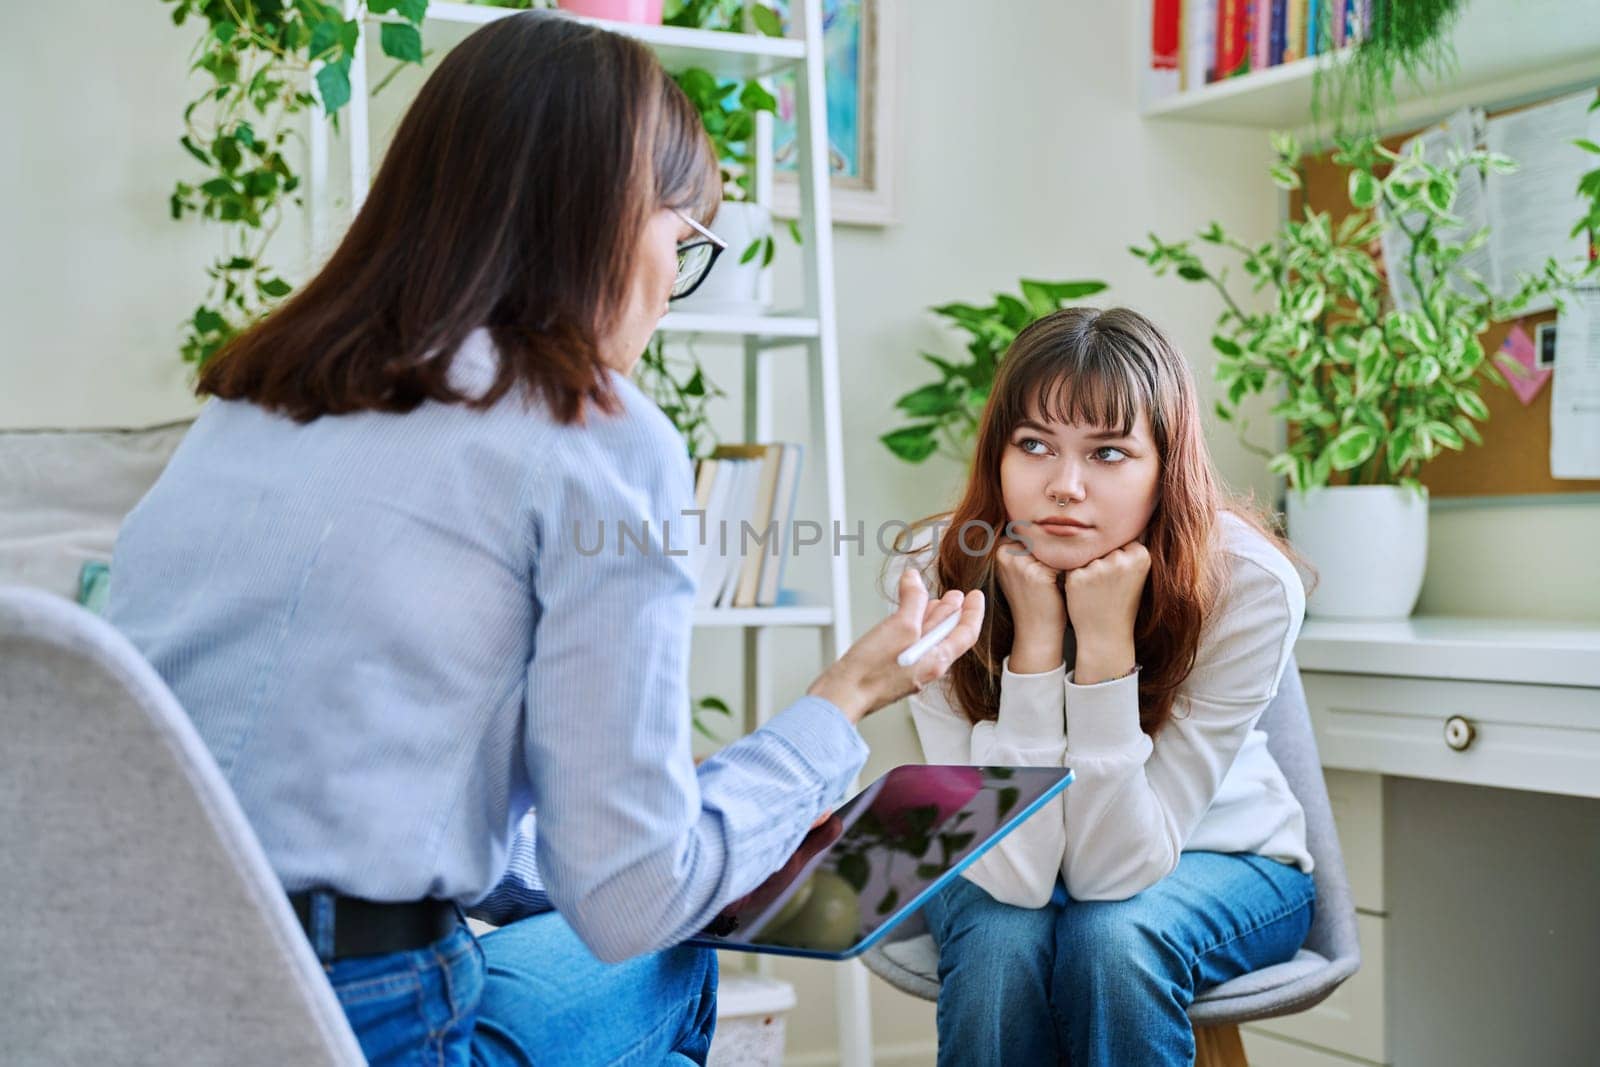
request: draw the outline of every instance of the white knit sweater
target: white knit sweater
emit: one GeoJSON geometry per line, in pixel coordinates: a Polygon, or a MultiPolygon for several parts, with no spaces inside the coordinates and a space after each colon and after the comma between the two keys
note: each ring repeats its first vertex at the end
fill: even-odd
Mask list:
{"type": "Polygon", "coordinates": [[[1177,694],[1171,719],[1153,741],[1139,729],[1137,676],[1079,687],[1064,666],[1047,673],[1021,675],[1003,670],[998,720],[974,725],[952,707],[943,683],[910,698],[910,706],[925,758],[930,763],[1071,767],[1076,778],[1064,793],[999,842],[965,873],[1001,903],[1040,908],[1050,899],[1058,874],[1075,900],[1119,900],[1138,893],[1173,871],[1183,850],[1254,853],[1311,871],[1303,813],[1255,725],[1273,696],[1296,641],[1304,613],[1304,587],[1293,565],[1270,542],[1233,514],[1221,514],[1218,540],[1231,565],[1231,581],[1203,632],[1194,669],[1177,694]]]}

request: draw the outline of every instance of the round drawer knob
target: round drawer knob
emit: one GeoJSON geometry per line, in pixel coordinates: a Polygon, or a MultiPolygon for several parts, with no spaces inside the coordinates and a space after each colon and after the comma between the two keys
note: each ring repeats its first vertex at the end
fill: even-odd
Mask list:
{"type": "Polygon", "coordinates": [[[1463,751],[1470,747],[1476,738],[1476,728],[1466,719],[1460,716],[1451,716],[1445,723],[1444,737],[1447,745],[1455,751],[1463,751]]]}

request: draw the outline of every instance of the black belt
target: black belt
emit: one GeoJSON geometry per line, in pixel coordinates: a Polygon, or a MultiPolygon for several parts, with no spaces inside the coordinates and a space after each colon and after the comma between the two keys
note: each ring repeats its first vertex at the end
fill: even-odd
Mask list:
{"type": "MultiPolygon", "coordinates": [[[[333,959],[377,955],[423,948],[453,932],[460,918],[454,902],[432,899],[412,902],[386,903],[332,894],[333,918],[333,959]]],[[[317,943],[312,921],[312,891],[289,894],[290,903],[314,948],[317,943]]]]}

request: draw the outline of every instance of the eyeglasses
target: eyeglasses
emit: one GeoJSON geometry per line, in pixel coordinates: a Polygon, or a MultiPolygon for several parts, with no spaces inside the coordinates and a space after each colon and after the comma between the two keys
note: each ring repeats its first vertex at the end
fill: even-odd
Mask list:
{"type": "Polygon", "coordinates": [[[696,290],[703,282],[718,258],[727,248],[727,243],[684,212],[673,209],[675,213],[699,235],[677,244],[677,273],[668,299],[675,300],[687,296],[696,290]]]}

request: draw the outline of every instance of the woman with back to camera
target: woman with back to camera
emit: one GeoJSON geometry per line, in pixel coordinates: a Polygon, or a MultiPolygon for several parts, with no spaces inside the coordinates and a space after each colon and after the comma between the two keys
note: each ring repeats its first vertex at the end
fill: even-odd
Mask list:
{"type": "Polygon", "coordinates": [[[968,485],[959,503],[903,562],[928,571],[936,588],[982,588],[994,594],[978,643],[941,684],[911,697],[911,711],[928,762],[1066,766],[1076,775],[1062,797],[1001,841],[925,911],[940,952],[939,1043],[941,1063],[1147,1067],[1193,1063],[1195,1047],[1186,1009],[1202,989],[1294,956],[1309,929],[1314,894],[1303,813],[1255,725],[1277,690],[1301,625],[1305,593],[1286,546],[1243,503],[1226,498],[1210,466],[1191,375],[1181,355],[1154,323],[1127,309],[1071,308],[1046,316],[1019,333],[999,369],[979,430],[968,485]]]}
{"type": "Polygon", "coordinates": [[[901,585],[902,605],[820,675],[803,698],[696,769],[691,760],[686,676],[695,582],[684,557],[611,539],[593,554],[593,529],[681,521],[693,502],[686,448],[670,423],[626,378],[670,299],[697,286],[718,250],[705,225],[719,203],[719,168],[693,108],[640,43],[557,15],[529,12],[489,23],[444,57],[402,122],[364,205],[326,267],[279,310],[231,343],[202,373],[198,391],[212,397],[157,484],[125,522],[116,547],[109,615],[170,684],[221,767],[286,889],[367,1056],[373,1063],[703,1063],[714,1020],[715,954],[676,945],[777,869],[863,765],[859,718],[938,678],[976,637],[984,598],[955,592],[933,603],[913,574],[901,585]],[[925,628],[958,611],[961,625],[912,669],[894,660],[925,628]],[[479,942],[463,922],[464,911],[501,925],[479,942]]]}

